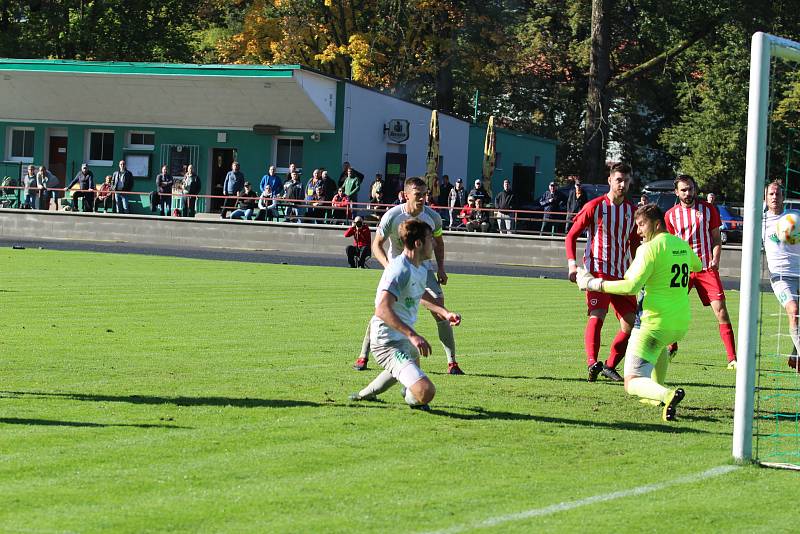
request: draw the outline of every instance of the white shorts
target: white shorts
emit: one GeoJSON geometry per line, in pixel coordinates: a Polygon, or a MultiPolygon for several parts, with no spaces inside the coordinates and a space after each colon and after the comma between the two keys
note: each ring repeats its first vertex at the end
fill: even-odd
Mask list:
{"type": "Polygon", "coordinates": [[[419,366],[419,354],[415,347],[408,341],[404,340],[402,341],[392,341],[381,344],[372,344],[371,350],[377,362],[405,387],[411,387],[413,384],[426,377],[426,375],[419,366]]]}
{"type": "Polygon", "coordinates": [[[798,300],[798,294],[800,290],[800,278],[792,276],[771,275],[770,282],[774,293],[780,304],[785,307],[787,303],[793,300],[798,300]]]}

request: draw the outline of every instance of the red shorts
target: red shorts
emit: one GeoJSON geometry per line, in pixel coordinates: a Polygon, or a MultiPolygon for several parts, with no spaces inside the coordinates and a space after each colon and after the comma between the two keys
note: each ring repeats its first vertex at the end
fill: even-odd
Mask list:
{"type": "MultiPolygon", "coordinates": [[[[608,311],[609,305],[613,306],[616,315],[618,319],[627,314],[636,312],[637,308],[637,301],[635,296],[631,295],[616,295],[598,292],[586,291],[586,299],[588,310],[587,315],[596,310],[608,311]]],[[[602,273],[593,273],[594,276],[606,280],[618,280],[618,278],[606,275],[602,273]]]]}
{"type": "Polygon", "coordinates": [[[716,301],[725,300],[725,295],[719,275],[718,271],[709,269],[690,274],[689,285],[689,290],[695,288],[701,301],[704,306],[709,306],[712,301],[716,301]]]}

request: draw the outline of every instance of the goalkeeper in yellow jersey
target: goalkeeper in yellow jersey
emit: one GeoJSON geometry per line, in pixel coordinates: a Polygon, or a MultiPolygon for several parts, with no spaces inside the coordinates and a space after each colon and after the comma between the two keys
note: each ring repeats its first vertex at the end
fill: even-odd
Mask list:
{"type": "Polygon", "coordinates": [[[634,216],[638,234],[646,241],[638,248],[634,261],[626,272],[623,280],[609,281],[600,279],[581,269],[578,274],[578,284],[581,289],[621,295],[641,292],[635,326],[627,347],[624,368],[624,382],[626,393],[654,402],[664,404],[662,418],[666,421],[675,420],[677,404],[684,398],[685,392],[680,388],[671,391],[663,386],[669,361],[667,346],[682,339],[687,331],[690,319],[688,292],[689,277],[691,272],[698,272],[703,268],[700,259],[687,242],[667,232],[663,213],[655,204],[648,204],[637,209],[634,216]]]}

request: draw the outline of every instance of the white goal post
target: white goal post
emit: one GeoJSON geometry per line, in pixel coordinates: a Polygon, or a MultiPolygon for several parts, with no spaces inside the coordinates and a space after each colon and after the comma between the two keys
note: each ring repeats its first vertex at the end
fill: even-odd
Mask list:
{"type": "Polygon", "coordinates": [[[752,452],[756,359],[758,339],[757,321],[759,316],[760,268],[760,254],[762,243],[761,229],[763,212],[763,202],[767,157],[767,139],[769,120],[770,78],[770,64],[773,57],[800,63],[800,44],[789,40],[757,31],[752,37],[751,52],[745,181],[744,226],[742,249],[740,300],[738,325],[739,365],[737,370],[732,455],[737,461],[744,462],[752,460],[752,452]]]}

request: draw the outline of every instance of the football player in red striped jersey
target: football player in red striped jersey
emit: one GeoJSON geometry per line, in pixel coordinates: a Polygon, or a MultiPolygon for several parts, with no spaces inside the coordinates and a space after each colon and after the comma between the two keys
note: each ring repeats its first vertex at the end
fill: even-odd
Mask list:
{"type": "MultiPolygon", "coordinates": [[[[697,198],[697,185],[690,175],[679,175],[674,182],[675,192],[680,202],[665,213],[667,231],[685,240],[701,259],[703,269],[698,273],[690,273],[689,291],[694,288],[704,306],[711,306],[719,323],[719,332],[727,353],[728,369],[736,369],[736,356],[734,335],[726,304],[724,292],[718,271],[720,262],[721,246],[720,230],[721,220],[716,206],[697,198]]],[[[678,350],[676,344],[670,347],[671,356],[678,350]]]]}
{"type": "MultiPolygon", "coordinates": [[[[610,189],[607,194],[589,201],[575,217],[565,241],[570,280],[575,283],[578,264],[576,257],[576,246],[578,237],[586,233],[587,241],[581,262],[582,266],[595,277],[605,280],[618,280],[622,279],[632,260],[633,255],[640,241],[634,219],[635,206],[626,197],[631,181],[631,167],[625,163],[618,163],[611,167],[608,181],[610,189]]],[[[615,368],[624,355],[635,319],[636,301],[634,296],[618,295],[589,291],[586,295],[588,318],[585,334],[585,346],[588,369],[588,380],[593,383],[599,374],[616,381],[623,380],[615,368]],[[620,328],[612,343],[609,357],[606,362],[598,361],[601,329],[611,304],[620,323],[620,328]]]]}

